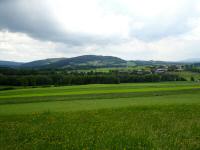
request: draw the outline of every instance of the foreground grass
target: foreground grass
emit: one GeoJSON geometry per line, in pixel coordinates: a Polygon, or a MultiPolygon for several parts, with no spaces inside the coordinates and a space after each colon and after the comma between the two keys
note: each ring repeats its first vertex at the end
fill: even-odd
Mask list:
{"type": "Polygon", "coordinates": [[[7,91],[0,91],[0,149],[4,150],[9,149],[11,150],[16,149],[71,149],[100,149],[165,149],[192,149],[190,150],[200,149],[200,85],[196,83],[186,82],[174,82],[170,83],[127,84],[113,85],[92,85],[80,86],[49,88],[23,89],[7,91]]]}
{"type": "Polygon", "coordinates": [[[1,149],[78,149],[190,149],[192,150],[200,148],[200,105],[170,105],[168,106],[135,106],[117,109],[108,109],[78,112],[58,113],[53,113],[49,112],[43,113],[37,113],[30,115],[18,115],[1,117],[0,122],[0,137],[1,149]]]}

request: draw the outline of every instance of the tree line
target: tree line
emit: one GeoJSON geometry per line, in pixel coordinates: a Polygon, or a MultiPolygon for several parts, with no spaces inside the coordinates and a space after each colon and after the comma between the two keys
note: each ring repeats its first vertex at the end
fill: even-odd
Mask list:
{"type": "Polygon", "coordinates": [[[186,65],[185,68],[187,71],[196,72],[196,73],[200,73],[200,69],[199,65],[198,65],[192,64],[194,65],[186,65]]]}
{"type": "Polygon", "coordinates": [[[144,74],[136,75],[138,74],[120,73],[116,73],[110,72],[106,73],[90,72],[86,73],[80,72],[75,72],[63,74],[49,73],[49,72],[45,74],[38,74],[40,73],[34,74],[19,75],[13,74],[15,75],[9,75],[0,73],[0,85],[21,86],[34,86],[55,85],[73,85],[94,84],[111,84],[128,83],[149,82],[173,81],[185,81],[185,79],[177,75],[164,73],[166,74],[144,74]]]}

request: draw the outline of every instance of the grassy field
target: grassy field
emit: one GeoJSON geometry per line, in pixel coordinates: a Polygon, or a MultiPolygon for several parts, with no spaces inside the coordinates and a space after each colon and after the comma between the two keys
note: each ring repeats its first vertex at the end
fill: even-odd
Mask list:
{"type": "Polygon", "coordinates": [[[200,149],[200,84],[195,82],[166,82],[162,83],[147,83],[127,84],[105,85],[92,85],[72,86],[58,87],[23,89],[0,91],[0,149],[30,149],[86,149],[180,149],[200,149]]]}
{"type": "Polygon", "coordinates": [[[91,69],[85,69],[79,70],[77,71],[84,72],[91,72],[89,71],[98,72],[108,72],[116,70],[121,71],[132,71],[136,70],[134,71],[141,70],[151,70],[145,66],[136,66],[130,65],[132,66],[122,67],[114,67],[108,68],[110,67],[105,68],[101,68],[91,69]]]}

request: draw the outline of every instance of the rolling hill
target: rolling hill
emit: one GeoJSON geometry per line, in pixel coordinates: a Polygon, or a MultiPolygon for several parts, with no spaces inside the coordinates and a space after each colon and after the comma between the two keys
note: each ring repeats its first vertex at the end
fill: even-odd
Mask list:
{"type": "Polygon", "coordinates": [[[48,58],[50,59],[39,60],[26,63],[22,64],[21,67],[26,68],[39,68],[48,66],[53,64],[59,61],[66,59],[67,58],[48,58]]]}
{"type": "Polygon", "coordinates": [[[22,65],[24,63],[19,62],[5,61],[0,61],[0,67],[13,67],[11,68],[16,67],[18,67],[22,65]]]}
{"type": "Polygon", "coordinates": [[[133,60],[128,61],[120,58],[111,56],[91,55],[84,55],[75,57],[69,58],[52,58],[34,61],[26,63],[20,63],[8,61],[0,61],[0,67],[10,67],[12,68],[17,67],[24,68],[43,69],[55,68],[58,69],[83,69],[98,68],[115,67],[119,67],[136,66],[134,65],[143,66],[162,65],[182,64],[188,64],[185,62],[171,62],[161,61],[157,61],[149,60],[151,61],[133,60]]]}
{"type": "Polygon", "coordinates": [[[181,62],[192,63],[200,63],[200,58],[192,58],[184,60],[181,62]]]}
{"type": "Polygon", "coordinates": [[[127,64],[127,62],[126,61],[116,57],[108,56],[103,56],[89,55],[86,55],[82,56],[76,57],[65,59],[64,59],[55,63],[49,66],[58,68],[77,67],[82,68],[99,67],[117,67],[126,66],[127,64]]]}
{"type": "Polygon", "coordinates": [[[88,55],[84,55],[82,56],[75,57],[69,58],[56,58],[41,60],[35,61],[21,65],[21,67],[28,68],[85,68],[102,67],[122,67],[127,65],[127,63],[126,61],[116,57],[108,56],[104,56],[88,55]]]}
{"type": "Polygon", "coordinates": [[[136,60],[134,61],[136,65],[141,66],[147,66],[162,65],[173,65],[184,64],[180,62],[176,62],[162,61],[156,61],[152,60],[148,61],[138,60],[136,60]]]}

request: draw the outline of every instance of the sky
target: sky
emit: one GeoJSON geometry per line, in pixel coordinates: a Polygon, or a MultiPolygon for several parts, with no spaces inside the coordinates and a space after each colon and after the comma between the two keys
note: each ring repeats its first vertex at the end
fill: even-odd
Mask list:
{"type": "Polygon", "coordinates": [[[0,60],[16,61],[21,62],[27,62],[41,59],[63,57],[71,57],[83,55],[107,55],[119,57],[128,60],[153,60],[176,61],[194,58],[200,58],[200,0],[41,0],[0,0],[0,60]]]}

